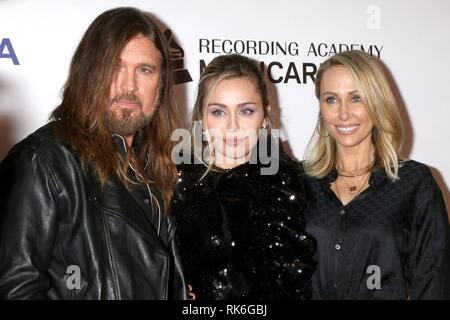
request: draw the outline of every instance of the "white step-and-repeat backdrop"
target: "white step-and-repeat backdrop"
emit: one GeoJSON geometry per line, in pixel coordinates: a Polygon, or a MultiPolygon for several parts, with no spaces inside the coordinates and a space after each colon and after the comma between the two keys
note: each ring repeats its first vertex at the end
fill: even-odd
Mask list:
{"type": "Polygon", "coordinates": [[[189,112],[193,103],[195,88],[202,67],[218,54],[238,53],[250,56],[265,64],[271,93],[271,103],[292,153],[301,160],[317,119],[318,104],[314,96],[312,76],[318,65],[328,57],[343,50],[358,49],[370,52],[383,60],[392,77],[406,126],[407,139],[403,152],[405,157],[417,160],[430,166],[443,191],[449,209],[450,207],[450,48],[450,0],[297,0],[230,0],[224,1],[196,0],[133,0],[127,1],[79,0],[68,1],[46,0],[0,0],[0,160],[10,147],[46,122],[51,111],[60,102],[60,91],[66,79],[71,57],[85,30],[95,17],[105,10],[119,6],[134,6],[152,13],[169,39],[175,65],[177,102],[189,112]]]}

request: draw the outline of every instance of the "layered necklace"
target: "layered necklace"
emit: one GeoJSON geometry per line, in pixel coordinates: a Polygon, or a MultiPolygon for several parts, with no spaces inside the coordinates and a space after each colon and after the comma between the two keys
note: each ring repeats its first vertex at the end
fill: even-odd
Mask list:
{"type": "MultiPolygon", "coordinates": [[[[352,178],[361,177],[372,171],[374,165],[374,161],[368,165],[362,168],[352,171],[346,171],[341,169],[336,166],[336,169],[338,176],[342,177],[342,181],[346,184],[349,195],[353,197],[360,193],[363,187],[367,182],[370,176],[370,174],[364,179],[360,178],[356,184],[349,184],[345,178],[352,178]],[[362,184],[361,182],[362,179],[362,184]]],[[[336,188],[339,194],[339,189],[336,182],[336,188]]]]}

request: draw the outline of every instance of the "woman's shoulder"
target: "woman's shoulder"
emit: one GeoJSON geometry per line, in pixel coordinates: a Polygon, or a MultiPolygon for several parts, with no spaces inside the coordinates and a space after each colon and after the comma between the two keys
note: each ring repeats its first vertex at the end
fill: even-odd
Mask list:
{"type": "Polygon", "coordinates": [[[301,162],[285,154],[281,154],[279,160],[279,164],[278,169],[272,175],[263,175],[260,173],[251,176],[250,182],[254,189],[254,192],[265,197],[270,198],[274,195],[278,198],[281,194],[286,195],[289,200],[293,194],[300,200],[304,199],[305,195],[304,178],[304,171],[301,162]]]}
{"type": "Polygon", "coordinates": [[[303,165],[303,161],[298,160],[292,156],[282,152],[280,155],[280,171],[283,172],[288,172],[296,175],[301,178],[303,178],[305,174],[304,168],[303,165]]]}
{"type": "Polygon", "coordinates": [[[200,181],[205,180],[205,176],[210,177],[207,166],[200,164],[196,164],[192,163],[192,164],[183,163],[178,165],[177,166],[177,171],[178,177],[177,184],[188,184],[190,185],[195,184],[200,181]]]}
{"type": "Polygon", "coordinates": [[[182,164],[177,164],[177,170],[180,175],[180,173],[191,174],[195,174],[199,172],[203,169],[207,169],[202,164],[188,163],[180,163],[182,164]]]}
{"type": "Polygon", "coordinates": [[[423,163],[413,160],[401,160],[399,164],[399,175],[400,179],[406,179],[410,180],[411,179],[420,180],[425,179],[429,179],[433,177],[431,171],[429,167],[423,163]]]}

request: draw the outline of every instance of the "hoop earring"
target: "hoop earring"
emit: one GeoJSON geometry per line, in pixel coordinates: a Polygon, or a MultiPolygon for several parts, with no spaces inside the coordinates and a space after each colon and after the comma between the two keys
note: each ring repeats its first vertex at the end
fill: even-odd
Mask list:
{"type": "Polygon", "coordinates": [[[320,137],[324,138],[328,138],[330,136],[329,131],[327,135],[322,135],[319,129],[319,127],[322,127],[322,116],[320,113],[319,116],[316,127],[316,131],[320,137]]]}
{"type": "Polygon", "coordinates": [[[372,143],[375,144],[376,144],[379,138],[380,132],[378,128],[377,127],[373,127],[372,132],[372,143]]]}

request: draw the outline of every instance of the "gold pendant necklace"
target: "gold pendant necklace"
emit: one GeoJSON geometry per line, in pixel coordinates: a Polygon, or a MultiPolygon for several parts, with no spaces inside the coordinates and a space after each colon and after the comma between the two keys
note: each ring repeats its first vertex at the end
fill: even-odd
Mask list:
{"type": "MultiPolygon", "coordinates": [[[[351,185],[351,186],[346,182],[344,178],[341,178],[344,182],[348,188],[348,194],[351,196],[352,200],[359,195],[368,181],[371,174],[369,173],[367,176],[359,186],[358,188],[357,185],[351,185]]],[[[337,192],[337,194],[339,199],[342,203],[342,199],[340,195],[339,186],[336,179],[335,183],[337,192]]]]}
{"type": "Polygon", "coordinates": [[[353,196],[357,191],[358,190],[357,185],[349,185],[346,180],[342,177],[342,179],[348,188],[348,193],[353,196]]]}

